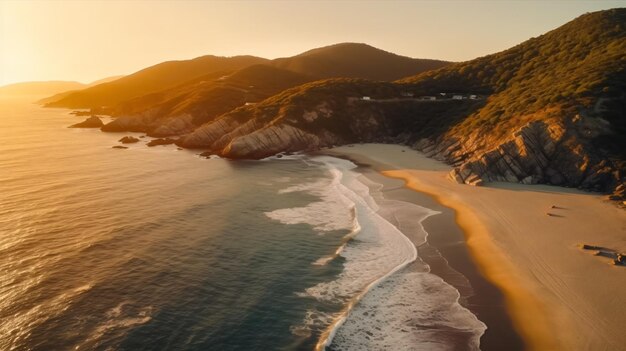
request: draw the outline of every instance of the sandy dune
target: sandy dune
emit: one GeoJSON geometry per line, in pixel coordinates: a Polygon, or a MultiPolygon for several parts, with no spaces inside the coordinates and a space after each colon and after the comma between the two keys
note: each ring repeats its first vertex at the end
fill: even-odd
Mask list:
{"type": "Polygon", "coordinates": [[[360,162],[371,164],[386,176],[404,179],[410,188],[433,195],[437,201],[455,210],[458,224],[464,229],[471,254],[485,276],[502,289],[506,297],[508,308],[516,328],[531,350],[619,350],[626,347],[626,266],[613,266],[610,258],[593,256],[593,251],[582,250],[578,245],[584,243],[626,252],[626,212],[597,195],[551,186],[507,184],[500,183],[479,187],[456,184],[446,178],[450,167],[442,163],[425,157],[419,152],[397,145],[366,144],[333,148],[330,153],[347,156],[360,162]]]}

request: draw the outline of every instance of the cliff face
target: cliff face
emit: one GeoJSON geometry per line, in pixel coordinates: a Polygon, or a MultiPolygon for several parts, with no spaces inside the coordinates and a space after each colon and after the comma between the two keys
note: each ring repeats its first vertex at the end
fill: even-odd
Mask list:
{"type": "MultiPolygon", "coordinates": [[[[224,157],[257,159],[283,152],[314,150],[324,147],[362,140],[371,140],[378,136],[391,134],[382,130],[380,122],[384,117],[376,105],[364,102],[346,95],[357,94],[349,90],[358,86],[354,84],[358,80],[343,80],[339,79],[323,82],[315,82],[303,89],[293,89],[256,105],[242,107],[224,115],[214,121],[205,124],[180,139],[179,145],[190,148],[204,148],[224,157]],[[324,90],[329,87],[333,87],[330,93],[324,90]],[[347,88],[337,90],[338,87],[347,88]]],[[[358,81],[364,84],[364,88],[379,87],[378,83],[358,81]]]]}
{"type": "Polygon", "coordinates": [[[584,118],[579,115],[570,121],[560,119],[530,122],[512,133],[508,138],[490,148],[476,147],[480,142],[476,134],[464,139],[444,139],[434,140],[424,139],[414,144],[415,148],[422,151],[428,156],[453,164],[455,168],[450,174],[450,178],[458,182],[473,185],[480,185],[486,182],[496,181],[513,182],[527,184],[550,184],[603,192],[615,192],[620,184],[624,183],[624,175],[617,165],[597,154],[589,144],[589,136],[610,133],[610,124],[601,118],[584,118]]]}
{"type": "Polygon", "coordinates": [[[121,116],[101,127],[101,130],[107,132],[144,132],[151,136],[158,137],[162,137],[185,134],[194,130],[196,126],[193,122],[193,117],[189,114],[183,114],[172,116],[162,117],[152,109],[141,114],[121,116]]]}
{"type": "Polygon", "coordinates": [[[502,52],[405,79],[400,82],[419,92],[453,91],[481,93],[489,97],[484,106],[472,111],[457,123],[451,123],[445,132],[420,141],[414,145],[429,155],[453,164],[455,168],[450,177],[459,182],[477,185],[487,181],[500,181],[551,184],[613,193],[613,199],[624,200],[624,190],[626,151],[626,33],[626,9],[614,9],[584,15],[552,31],[502,52]]]}
{"type": "Polygon", "coordinates": [[[612,193],[615,200],[623,199],[625,173],[618,157],[615,161],[594,144],[597,139],[615,135],[613,125],[599,114],[589,111],[573,114],[571,109],[551,108],[517,118],[517,123],[522,125],[505,134],[487,134],[481,129],[465,134],[451,127],[484,106],[488,99],[474,101],[446,99],[437,101],[425,101],[415,98],[398,98],[402,93],[402,87],[392,84],[382,86],[377,83],[360,80],[336,79],[308,84],[304,89],[294,89],[255,106],[242,107],[198,128],[180,139],[179,145],[190,148],[203,148],[223,157],[257,159],[283,152],[305,151],[356,142],[404,143],[422,151],[428,156],[444,161],[455,166],[449,177],[457,182],[474,185],[495,181],[515,182],[527,184],[549,184],[612,193]]]}
{"type": "Polygon", "coordinates": [[[231,139],[223,149],[222,154],[227,157],[234,158],[261,158],[270,156],[282,152],[287,152],[305,150],[309,149],[314,150],[326,145],[331,144],[335,141],[340,142],[332,135],[315,135],[289,125],[273,125],[265,128],[258,129],[248,134],[242,135],[231,139]]]}

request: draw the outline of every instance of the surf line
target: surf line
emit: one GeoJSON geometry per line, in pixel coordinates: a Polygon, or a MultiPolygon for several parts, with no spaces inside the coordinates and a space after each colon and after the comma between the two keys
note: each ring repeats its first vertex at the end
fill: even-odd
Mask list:
{"type": "MultiPolygon", "coordinates": [[[[403,233],[398,228],[376,213],[378,211],[372,211],[372,214],[379,217],[379,219],[385,221],[394,228],[402,237],[405,242],[411,249],[411,255],[405,260],[390,270],[390,271],[366,285],[364,289],[350,300],[325,331],[321,335],[315,347],[315,351],[322,351],[332,344],[332,341],[337,331],[345,322],[354,308],[363,298],[368,292],[392,275],[416,260],[418,257],[417,249],[412,241],[403,233]]],[[[433,213],[421,219],[422,221],[434,214],[433,213]]]]}
{"type": "Polygon", "coordinates": [[[368,284],[362,291],[350,300],[344,308],[320,337],[320,339],[316,345],[315,350],[318,351],[322,351],[331,344],[336,332],[344,323],[358,302],[372,289],[392,275],[417,259],[417,250],[413,244],[404,234],[402,234],[406,240],[413,248],[411,258],[406,260],[384,275],[368,284]]]}
{"type": "Polygon", "coordinates": [[[351,214],[354,219],[353,223],[353,227],[350,233],[349,233],[343,237],[341,245],[337,248],[333,254],[323,257],[314,262],[313,265],[323,266],[327,264],[335,259],[340,256],[350,241],[360,233],[362,228],[358,222],[356,215],[356,207],[351,208],[351,214]]]}

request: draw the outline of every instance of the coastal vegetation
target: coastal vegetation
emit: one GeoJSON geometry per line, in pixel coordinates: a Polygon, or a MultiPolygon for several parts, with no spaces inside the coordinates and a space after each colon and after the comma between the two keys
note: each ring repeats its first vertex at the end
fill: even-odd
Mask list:
{"type": "MultiPolygon", "coordinates": [[[[389,81],[420,73],[427,70],[446,66],[448,62],[436,60],[410,58],[393,54],[364,44],[350,43],[343,43],[315,49],[292,57],[270,60],[252,56],[219,57],[208,55],[189,60],[164,62],[147,68],[112,82],[76,92],[46,104],[51,107],[86,108],[115,107],[119,104],[132,99],[155,93],[142,101],[153,103],[163,103],[161,97],[166,99],[177,90],[181,93],[189,89],[191,85],[203,82],[214,82],[219,85],[222,77],[227,77],[239,70],[255,65],[263,64],[308,77],[307,81],[335,77],[364,78],[389,81]],[[164,94],[163,90],[172,90],[164,94]]],[[[268,82],[283,87],[289,82],[295,85],[302,82],[292,81],[293,77],[286,77],[284,73],[269,77],[265,77],[268,82]]],[[[253,72],[244,72],[239,75],[254,74],[253,72]]],[[[212,104],[220,104],[219,100],[212,104]]]]}
{"type": "Polygon", "coordinates": [[[613,199],[623,199],[626,191],[624,186],[626,150],[626,8],[586,14],[554,30],[504,51],[461,63],[406,58],[361,44],[345,43],[312,50],[290,58],[267,60],[250,57],[210,58],[222,64],[211,64],[202,72],[190,68],[187,74],[174,75],[176,65],[188,65],[195,60],[157,65],[119,80],[81,91],[51,104],[55,106],[100,108],[106,102],[106,112],[118,118],[101,128],[106,131],[140,131],[156,136],[180,136],[177,142],[179,146],[208,149],[208,153],[235,158],[261,158],[285,151],[313,150],[328,146],[359,142],[387,142],[407,144],[455,166],[451,177],[460,182],[477,185],[487,181],[502,181],[562,185],[613,193],[613,199]]]}
{"type": "Polygon", "coordinates": [[[612,140],[604,146],[614,146],[614,151],[626,150],[625,138],[619,136],[626,136],[626,120],[623,110],[626,88],[626,13],[623,9],[586,14],[571,22],[542,36],[534,38],[505,51],[401,80],[417,91],[424,92],[452,91],[459,92],[473,92],[489,95],[488,103],[454,128],[454,132],[465,135],[478,128],[500,137],[513,129],[526,117],[541,118],[536,112],[557,108],[564,114],[597,114],[601,111],[602,118],[610,122],[615,132],[614,136],[602,136],[612,140]]]}
{"type": "Polygon", "coordinates": [[[356,43],[342,43],[314,49],[292,57],[273,60],[271,64],[274,66],[321,79],[326,78],[361,78],[378,81],[391,81],[427,71],[447,66],[450,62],[428,59],[416,59],[398,55],[375,48],[366,44],[356,43]]]}
{"type": "Polygon", "coordinates": [[[311,78],[300,74],[266,65],[260,64],[250,66],[234,72],[219,72],[206,75],[176,87],[122,102],[108,111],[113,115],[118,116],[139,114],[149,110],[154,111],[157,118],[190,114],[195,125],[201,125],[224,113],[228,112],[242,105],[256,103],[288,88],[302,84],[311,80],[311,78]]]}
{"type": "Polygon", "coordinates": [[[211,73],[234,70],[254,64],[265,62],[266,59],[250,56],[220,57],[208,55],[189,60],[164,62],[144,69],[132,74],[110,82],[94,86],[90,88],[74,92],[58,100],[47,103],[47,107],[90,108],[98,108],[104,106],[113,106],[123,101],[170,88],[211,73]]]}

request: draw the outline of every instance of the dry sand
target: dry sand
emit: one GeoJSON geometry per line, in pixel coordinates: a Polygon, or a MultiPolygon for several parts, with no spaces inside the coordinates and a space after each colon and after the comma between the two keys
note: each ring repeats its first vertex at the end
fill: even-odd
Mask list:
{"type": "Polygon", "coordinates": [[[626,252],[626,212],[599,196],[560,187],[495,183],[480,187],[456,184],[447,178],[450,167],[409,148],[397,145],[366,144],[334,148],[328,153],[345,156],[360,162],[372,164],[386,176],[403,179],[410,188],[431,195],[441,204],[455,210],[457,223],[463,228],[470,253],[483,275],[501,289],[515,328],[522,337],[529,350],[626,350],[626,266],[612,266],[610,258],[593,256],[593,252],[580,249],[578,245],[583,243],[596,245],[626,252]]]}

